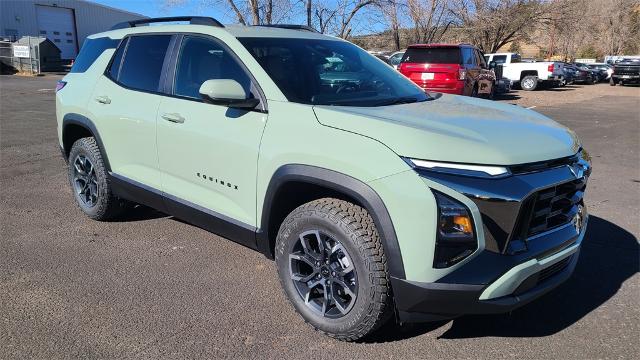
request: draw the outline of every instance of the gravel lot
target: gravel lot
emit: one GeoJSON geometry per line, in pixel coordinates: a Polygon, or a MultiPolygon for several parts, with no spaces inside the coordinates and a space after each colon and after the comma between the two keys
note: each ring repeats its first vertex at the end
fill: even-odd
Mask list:
{"type": "Polygon", "coordinates": [[[58,77],[25,78],[2,75],[0,87],[0,359],[51,358],[337,358],[460,358],[580,359],[591,358],[636,358],[640,352],[640,280],[639,271],[640,203],[640,87],[611,87],[607,84],[569,87],[557,90],[513,93],[501,99],[545,113],[577,131],[594,158],[594,170],[586,200],[592,216],[574,277],[556,291],[510,314],[486,316],[467,316],[443,323],[387,328],[365,343],[339,343],[315,332],[305,325],[285,300],[277,282],[274,264],[259,254],[167,216],[141,208],[122,221],[110,223],[90,222],[73,204],[63,163],[57,147],[53,88],[58,77]]]}

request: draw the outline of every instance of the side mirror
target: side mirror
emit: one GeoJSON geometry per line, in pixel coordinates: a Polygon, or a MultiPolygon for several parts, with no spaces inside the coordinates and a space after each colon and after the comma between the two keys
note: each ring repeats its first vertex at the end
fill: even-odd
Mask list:
{"type": "Polygon", "coordinates": [[[237,81],[230,79],[212,79],[204,82],[200,87],[199,92],[204,101],[208,103],[225,106],[232,108],[247,109],[253,109],[259,104],[259,100],[249,96],[241,85],[237,81]]]}
{"type": "Polygon", "coordinates": [[[491,61],[489,64],[489,69],[495,69],[497,64],[496,63],[495,61],[491,61]]]}

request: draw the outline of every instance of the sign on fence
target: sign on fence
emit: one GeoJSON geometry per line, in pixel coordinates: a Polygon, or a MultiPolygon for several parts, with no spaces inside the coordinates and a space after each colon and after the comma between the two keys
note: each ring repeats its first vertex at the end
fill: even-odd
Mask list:
{"type": "Polygon", "coordinates": [[[30,58],[30,53],[29,46],[27,45],[13,45],[13,56],[19,58],[30,58]]]}

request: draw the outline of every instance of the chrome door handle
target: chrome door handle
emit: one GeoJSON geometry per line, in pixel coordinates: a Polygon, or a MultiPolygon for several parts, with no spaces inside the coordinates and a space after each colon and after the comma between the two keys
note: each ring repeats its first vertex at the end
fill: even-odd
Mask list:
{"type": "Polygon", "coordinates": [[[185,118],[180,115],[176,113],[164,113],[160,116],[164,119],[171,122],[176,123],[180,123],[180,124],[185,122],[185,118]]]}
{"type": "Polygon", "coordinates": [[[94,99],[99,103],[104,104],[110,104],[111,102],[110,98],[106,96],[99,96],[94,99]]]}

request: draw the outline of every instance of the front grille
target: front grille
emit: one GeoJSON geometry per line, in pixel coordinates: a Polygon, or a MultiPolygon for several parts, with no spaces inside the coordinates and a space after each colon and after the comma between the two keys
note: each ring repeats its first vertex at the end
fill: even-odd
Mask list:
{"type": "Polygon", "coordinates": [[[614,74],[619,75],[636,75],[640,74],[640,66],[617,66],[615,67],[614,68],[614,74]]]}
{"type": "Polygon", "coordinates": [[[539,191],[533,195],[532,206],[527,234],[528,237],[556,228],[569,223],[578,212],[578,206],[582,204],[584,193],[586,186],[586,177],[567,182],[539,191]]]}

